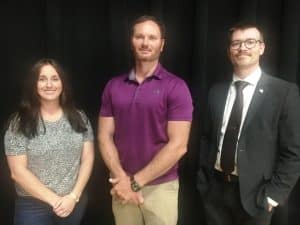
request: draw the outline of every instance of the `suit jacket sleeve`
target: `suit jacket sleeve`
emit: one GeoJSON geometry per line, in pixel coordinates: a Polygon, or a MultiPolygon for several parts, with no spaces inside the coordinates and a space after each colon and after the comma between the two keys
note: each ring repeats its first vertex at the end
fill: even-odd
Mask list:
{"type": "Polygon", "coordinates": [[[213,133],[212,135],[213,117],[213,113],[211,109],[212,107],[212,98],[213,88],[211,88],[209,92],[208,97],[207,105],[204,116],[202,116],[203,119],[201,120],[202,124],[201,128],[200,147],[198,160],[197,183],[197,187],[200,192],[204,194],[205,194],[209,187],[210,179],[210,172],[212,167],[213,157],[212,142],[213,133]]]}
{"type": "Polygon", "coordinates": [[[279,144],[277,161],[273,175],[271,179],[264,187],[264,191],[265,197],[268,196],[274,200],[281,204],[286,200],[289,194],[296,183],[298,179],[300,172],[300,102],[299,93],[298,89],[296,85],[292,84],[286,96],[286,100],[282,107],[281,113],[278,126],[278,144],[279,144]]]}

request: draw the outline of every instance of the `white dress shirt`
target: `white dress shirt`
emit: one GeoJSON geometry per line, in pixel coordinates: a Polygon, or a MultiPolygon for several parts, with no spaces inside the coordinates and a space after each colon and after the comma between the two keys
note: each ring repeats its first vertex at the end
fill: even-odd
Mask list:
{"type": "MultiPolygon", "coordinates": [[[[222,171],[220,163],[222,146],[225,133],[231,112],[236,96],[236,89],[234,83],[234,82],[240,80],[245,81],[249,84],[243,89],[243,109],[240,127],[238,137],[239,139],[241,129],[242,129],[244,121],[255,89],[258,82],[261,76],[261,69],[258,67],[254,72],[249,75],[244,79],[243,80],[234,74],[233,75],[233,80],[231,83],[228,93],[224,110],[221,130],[218,148],[217,161],[216,159],[215,167],[217,170],[222,171]]],[[[238,175],[238,173],[236,165],[236,155],[235,158],[235,165],[234,170],[231,174],[238,175]]]]}

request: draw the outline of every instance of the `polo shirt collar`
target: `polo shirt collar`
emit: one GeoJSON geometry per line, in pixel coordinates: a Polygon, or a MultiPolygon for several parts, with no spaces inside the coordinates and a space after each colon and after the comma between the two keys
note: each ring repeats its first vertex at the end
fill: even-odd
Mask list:
{"type": "MultiPolygon", "coordinates": [[[[158,64],[154,71],[152,75],[148,77],[158,78],[156,79],[162,79],[164,74],[163,72],[163,68],[159,62],[158,64]]],[[[126,80],[133,81],[135,81],[135,75],[136,77],[134,69],[132,68],[129,73],[127,77],[126,76],[126,80]]]]}

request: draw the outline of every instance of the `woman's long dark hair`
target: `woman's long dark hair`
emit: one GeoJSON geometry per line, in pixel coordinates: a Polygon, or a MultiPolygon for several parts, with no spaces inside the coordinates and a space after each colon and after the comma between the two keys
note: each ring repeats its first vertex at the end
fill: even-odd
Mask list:
{"type": "Polygon", "coordinates": [[[25,79],[21,103],[20,104],[19,109],[14,117],[14,119],[17,125],[16,129],[24,135],[29,138],[31,138],[37,135],[38,127],[39,120],[41,119],[40,108],[41,107],[40,98],[37,92],[37,84],[39,77],[40,72],[42,67],[47,65],[51,65],[55,69],[59,76],[61,80],[63,88],[62,92],[60,96],[60,105],[62,108],[65,115],[69,121],[73,130],[77,132],[81,133],[87,130],[86,126],[79,111],[75,107],[72,95],[70,84],[68,80],[65,72],[63,69],[55,60],[46,58],[40,60],[33,65],[28,75],[27,79],[25,79]]]}

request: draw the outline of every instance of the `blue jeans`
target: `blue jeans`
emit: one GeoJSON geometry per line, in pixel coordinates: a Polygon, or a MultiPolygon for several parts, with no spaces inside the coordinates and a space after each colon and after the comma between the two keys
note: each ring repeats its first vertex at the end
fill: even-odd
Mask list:
{"type": "Polygon", "coordinates": [[[58,216],[53,212],[52,207],[45,203],[41,201],[31,197],[17,197],[15,204],[15,208],[14,225],[79,225],[85,211],[87,204],[87,198],[86,194],[82,194],[80,201],[76,205],[72,213],[67,217],[62,218],[58,216]]]}

